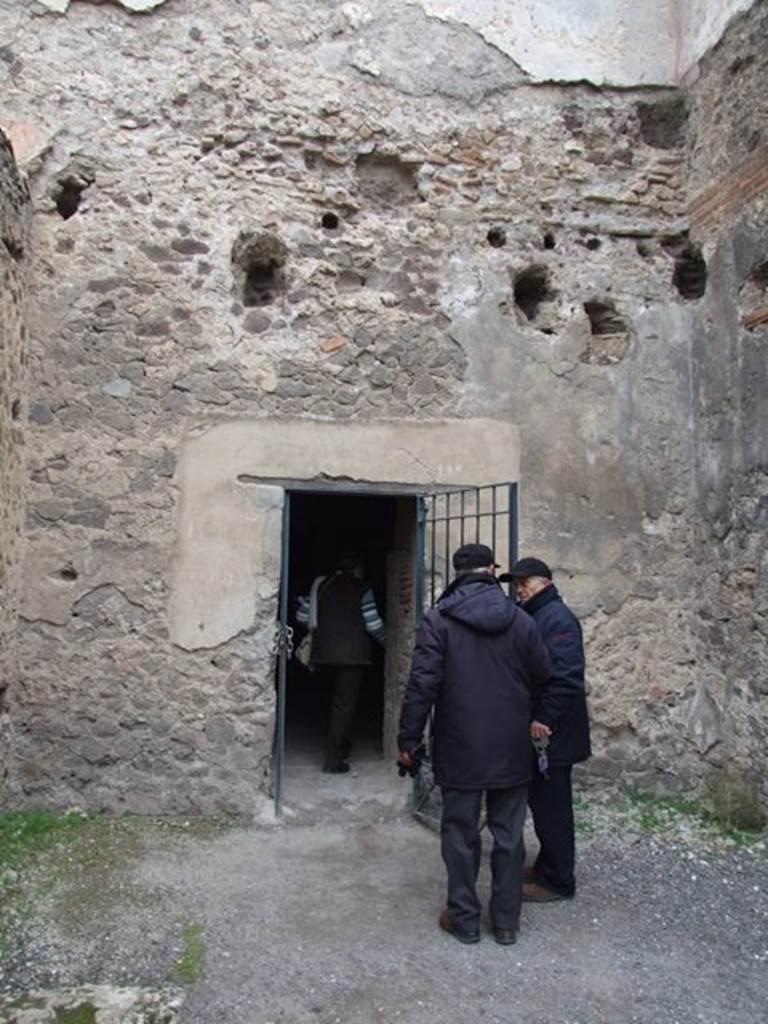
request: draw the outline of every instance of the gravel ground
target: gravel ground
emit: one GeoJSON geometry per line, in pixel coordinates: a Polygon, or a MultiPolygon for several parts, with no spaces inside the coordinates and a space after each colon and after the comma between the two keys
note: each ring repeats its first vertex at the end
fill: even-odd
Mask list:
{"type": "MultiPolygon", "coordinates": [[[[301,814],[280,824],[244,828],[208,822],[152,822],[133,820],[87,826],[77,841],[51,854],[5,888],[8,946],[0,973],[0,991],[13,993],[87,983],[159,987],[184,980],[188,991],[181,1018],[187,1024],[382,1024],[481,1021],[485,1024],[733,1024],[768,1020],[768,868],[764,846],[749,850],[729,845],[683,816],[658,812],[648,833],[636,808],[590,802],[580,808],[579,891],[575,900],[544,906],[526,905],[518,944],[500,948],[487,932],[479,946],[463,947],[436,927],[445,889],[437,837],[386,801],[357,815],[350,801],[315,806],[315,821],[301,814]],[[197,962],[190,947],[190,933],[201,936],[197,962]]],[[[487,897],[489,867],[485,858],[479,887],[487,897]]]]}

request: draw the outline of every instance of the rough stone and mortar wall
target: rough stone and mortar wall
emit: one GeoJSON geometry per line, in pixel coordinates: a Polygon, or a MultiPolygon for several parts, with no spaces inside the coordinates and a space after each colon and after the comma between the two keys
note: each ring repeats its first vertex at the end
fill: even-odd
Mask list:
{"type": "Polygon", "coordinates": [[[697,700],[702,712],[700,744],[713,768],[735,763],[755,777],[765,779],[764,751],[768,740],[768,423],[768,134],[768,4],[761,2],[733,26],[705,60],[690,93],[689,165],[694,231],[706,253],[710,271],[708,291],[692,322],[692,341],[696,372],[692,380],[698,508],[696,539],[700,577],[694,629],[701,668],[697,700]]]}
{"type": "Polygon", "coordinates": [[[700,258],[686,237],[685,106],[674,90],[615,91],[540,84],[468,26],[429,17],[419,5],[200,2],[194,11],[171,1],[138,18],[115,5],[72,4],[64,19],[30,2],[15,6],[5,87],[14,121],[39,140],[31,163],[36,217],[27,579],[21,634],[24,673],[13,706],[19,746],[17,799],[143,810],[247,810],[268,763],[273,682],[255,667],[251,635],[241,634],[212,650],[182,651],[169,642],[165,617],[174,559],[179,494],[175,466],[185,435],[229,419],[284,416],[363,420],[481,416],[519,424],[523,433],[522,542],[554,563],[567,596],[586,620],[599,775],[684,787],[701,774],[698,748],[710,706],[701,704],[696,605],[699,485],[691,397],[699,370],[690,343],[703,288],[700,258]]]}
{"type": "Polygon", "coordinates": [[[24,363],[25,341],[25,300],[26,268],[29,263],[27,229],[28,193],[18,173],[11,147],[4,133],[0,130],[0,803],[4,798],[10,760],[11,743],[6,694],[17,678],[16,624],[17,620],[23,498],[23,447],[22,424],[26,406],[24,363]]]}

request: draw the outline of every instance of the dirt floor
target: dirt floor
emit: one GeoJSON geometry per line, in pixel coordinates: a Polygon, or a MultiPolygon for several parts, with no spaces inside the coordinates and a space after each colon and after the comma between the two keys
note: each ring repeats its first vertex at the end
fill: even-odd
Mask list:
{"type": "MultiPolygon", "coordinates": [[[[76,841],[55,851],[6,889],[6,952],[0,972],[0,991],[14,994],[86,983],[159,987],[175,984],[186,992],[180,1019],[187,1024],[430,1024],[474,1020],[489,1024],[732,1024],[768,1020],[768,867],[764,844],[748,850],[702,830],[685,817],[586,799],[579,807],[579,890],[575,900],[546,906],[526,905],[518,944],[500,948],[487,930],[480,945],[464,947],[436,927],[444,896],[444,874],[437,837],[402,809],[406,784],[372,768],[352,776],[317,777],[318,787],[302,804],[297,786],[282,822],[243,826],[214,822],[125,820],[87,826],[76,841]]],[[[488,897],[487,855],[481,872],[481,891],[488,897]]]]}

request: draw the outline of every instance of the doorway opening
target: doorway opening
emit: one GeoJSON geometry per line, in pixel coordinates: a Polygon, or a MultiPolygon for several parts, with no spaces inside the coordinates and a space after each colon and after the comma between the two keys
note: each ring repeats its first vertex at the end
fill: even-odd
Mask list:
{"type": "MultiPolygon", "coordinates": [[[[372,641],[373,663],[366,671],[353,727],[350,761],[354,769],[394,756],[397,721],[404,675],[414,636],[414,571],[417,537],[417,496],[401,494],[287,490],[289,509],[285,562],[288,572],[288,621],[295,629],[297,641],[303,630],[295,624],[299,596],[308,594],[316,576],[331,574],[341,554],[351,550],[360,554],[365,562],[366,578],[387,631],[383,645],[372,641]]],[[[311,771],[320,772],[324,758],[328,718],[329,693],[320,673],[311,672],[292,657],[286,666],[284,768],[288,781],[297,772],[304,777],[311,771]]]]}

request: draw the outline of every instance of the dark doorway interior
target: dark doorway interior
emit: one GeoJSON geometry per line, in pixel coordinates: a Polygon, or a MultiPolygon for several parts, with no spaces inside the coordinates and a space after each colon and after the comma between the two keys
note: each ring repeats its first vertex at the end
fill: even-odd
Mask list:
{"type": "MultiPolygon", "coordinates": [[[[339,555],[348,548],[358,551],[365,557],[368,580],[372,587],[380,613],[387,623],[387,558],[394,544],[397,498],[388,496],[294,492],[290,493],[289,620],[295,626],[295,609],[299,595],[308,594],[313,578],[332,572],[339,555]]],[[[327,695],[317,677],[292,659],[288,664],[285,750],[287,766],[322,764],[327,716],[327,695]]],[[[354,732],[354,745],[351,757],[353,765],[361,759],[380,758],[382,754],[385,660],[385,650],[376,645],[375,663],[370,669],[360,700],[354,732]]]]}

